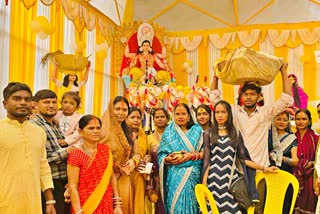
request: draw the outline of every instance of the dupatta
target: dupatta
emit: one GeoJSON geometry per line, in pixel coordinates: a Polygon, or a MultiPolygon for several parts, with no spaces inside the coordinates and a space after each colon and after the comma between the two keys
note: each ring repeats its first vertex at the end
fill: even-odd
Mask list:
{"type": "Polygon", "coordinates": [[[102,123],[101,134],[102,138],[100,142],[101,143],[107,144],[110,148],[113,155],[114,160],[114,168],[116,172],[119,172],[119,170],[124,163],[129,159],[131,153],[131,149],[123,130],[120,123],[119,123],[115,114],[114,113],[114,109],[113,100],[115,99],[111,99],[110,101],[107,109],[104,113],[101,119],[102,123]]]}

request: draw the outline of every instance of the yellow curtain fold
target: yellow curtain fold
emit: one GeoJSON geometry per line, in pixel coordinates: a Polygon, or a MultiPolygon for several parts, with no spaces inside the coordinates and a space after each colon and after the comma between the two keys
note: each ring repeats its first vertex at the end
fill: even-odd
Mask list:
{"type": "MultiPolygon", "coordinates": [[[[55,27],[55,31],[50,37],[50,52],[54,52],[58,50],[64,51],[64,17],[65,19],[64,13],[62,9],[60,1],[54,1],[54,2],[50,7],[50,23],[52,23],[55,27]]],[[[54,83],[50,81],[49,86],[49,88],[57,93],[58,99],[60,102],[62,96],[63,90],[58,88],[54,83]]],[[[63,76],[59,71],[58,78],[59,80],[63,81],[63,76]]],[[[53,66],[51,64],[50,67],[50,75],[53,70],[53,66]]]]}
{"type": "Polygon", "coordinates": [[[126,3],[123,17],[122,24],[131,23],[133,20],[133,10],[134,0],[126,0],[126,3]]]}
{"type": "MultiPolygon", "coordinates": [[[[276,76],[274,82],[274,89],[275,97],[274,95],[275,100],[279,99],[281,94],[283,91],[282,77],[280,71],[276,76]]],[[[275,48],[274,50],[274,54],[275,56],[283,58],[286,61],[288,61],[288,47],[284,46],[283,47],[275,48]]]]}
{"type": "Polygon", "coordinates": [[[118,86],[118,82],[116,77],[119,75],[119,71],[120,69],[115,62],[115,57],[116,59],[114,52],[115,54],[115,47],[112,47],[111,52],[111,64],[110,69],[111,67],[110,78],[110,84],[109,88],[110,92],[110,97],[114,97],[118,95],[121,95],[117,93],[118,86]]]}
{"type": "Polygon", "coordinates": [[[304,50],[305,56],[310,56],[310,59],[306,62],[305,62],[303,66],[304,72],[303,71],[304,84],[303,88],[308,95],[309,96],[309,100],[313,100],[317,97],[317,93],[316,85],[317,87],[317,82],[319,82],[319,78],[317,81],[317,65],[315,59],[314,52],[316,49],[316,44],[314,45],[304,45],[304,50]]]}
{"type": "MultiPolygon", "coordinates": [[[[102,115],[102,111],[101,107],[103,106],[101,95],[103,90],[107,90],[105,89],[103,84],[104,74],[104,62],[107,54],[103,54],[108,50],[104,50],[99,52],[95,54],[95,60],[94,79],[94,83],[95,87],[94,88],[93,107],[93,113],[98,116],[102,115]]],[[[105,38],[101,35],[100,31],[96,31],[96,43],[99,44],[105,42],[105,38]]]]}
{"type": "MultiPolygon", "coordinates": [[[[87,42],[87,30],[81,32],[77,32],[76,28],[75,30],[75,38],[76,44],[80,44],[83,43],[87,45],[85,46],[87,47],[88,44],[85,43],[87,42]]],[[[84,103],[85,103],[85,91],[88,90],[85,86],[83,87],[81,87],[79,93],[80,91],[81,102],[84,103]]],[[[84,72],[83,70],[83,72],[79,72],[79,74],[77,74],[79,83],[83,78],[84,72]]],[[[83,48],[81,53],[76,53],[86,57],[86,48],[83,48]]],[[[84,113],[84,109],[80,107],[79,112],[84,113]]],[[[92,68],[93,67],[89,68],[92,69],[92,68]]],[[[80,105],[83,106],[85,105],[80,105]]]]}
{"type": "Polygon", "coordinates": [[[202,85],[209,86],[210,84],[210,83],[209,76],[210,78],[209,69],[209,58],[208,47],[207,43],[208,41],[207,39],[203,39],[203,40],[199,46],[198,49],[198,66],[199,82],[202,85]],[[206,75],[207,79],[207,81],[205,84],[204,79],[206,75]]]}
{"type": "Polygon", "coordinates": [[[33,88],[35,68],[35,52],[36,48],[35,44],[36,42],[36,34],[32,33],[29,26],[31,21],[36,18],[37,12],[37,7],[32,7],[28,10],[20,1],[11,1],[10,26],[10,35],[9,68],[9,81],[18,81],[23,82],[27,84],[32,88],[33,88]]]}
{"type": "Polygon", "coordinates": [[[188,75],[187,73],[183,71],[182,66],[183,64],[186,60],[186,52],[185,50],[177,54],[172,54],[172,58],[174,63],[173,62],[172,68],[174,72],[175,80],[176,78],[176,84],[179,85],[188,85],[185,83],[188,83],[188,75]]]}
{"type": "MultiPolygon", "coordinates": [[[[219,81],[220,83],[218,84],[222,84],[222,87],[223,99],[227,101],[232,104],[234,103],[234,97],[235,99],[234,90],[234,86],[232,85],[227,84],[223,83],[220,81],[219,81]]],[[[228,48],[224,49],[221,49],[221,52],[220,56],[225,56],[229,50],[228,48]]]]}

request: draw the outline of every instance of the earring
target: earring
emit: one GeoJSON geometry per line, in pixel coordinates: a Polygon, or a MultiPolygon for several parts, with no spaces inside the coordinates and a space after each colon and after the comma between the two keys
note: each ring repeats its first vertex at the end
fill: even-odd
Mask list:
{"type": "Polygon", "coordinates": [[[149,50],[149,52],[152,52],[152,47],[150,45],[149,50]]]}
{"type": "Polygon", "coordinates": [[[139,50],[139,52],[142,52],[142,47],[140,47],[139,50]]]}

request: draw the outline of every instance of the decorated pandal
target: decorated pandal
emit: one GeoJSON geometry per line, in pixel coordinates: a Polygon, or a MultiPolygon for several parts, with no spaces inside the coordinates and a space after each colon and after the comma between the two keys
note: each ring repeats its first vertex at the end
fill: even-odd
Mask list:
{"type": "MultiPolygon", "coordinates": [[[[174,73],[169,66],[166,59],[166,41],[164,41],[164,46],[161,48],[161,43],[154,33],[153,27],[147,23],[143,23],[139,27],[137,32],[130,37],[125,48],[125,53],[123,57],[120,72],[120,76],[123,79],[126,89],[125,95],[128,99],[131,106],[141,107],[145,111],[146,121],[149,121],[150,114],[154,108],[158,108],[163,107],[168,110],[170,114],[172,114],[174,107],[181,102],[185,103],[194,108],[196,108],[201,104],[211,105],[209,101],[209,87],[198,84],[199,76],[192,87],[184,85],[177,85],[175,80],[174,73]]],[[[207,77],[203,77],[206,83],[207,77]]],[[[147,123],[145,127],[149,127],[147,123]]]]}

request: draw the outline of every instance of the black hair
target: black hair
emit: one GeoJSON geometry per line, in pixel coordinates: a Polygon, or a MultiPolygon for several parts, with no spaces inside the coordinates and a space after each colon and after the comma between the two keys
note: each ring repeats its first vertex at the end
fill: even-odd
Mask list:
{"type": "Polygon", "coordinates": [[[84,129],[88,124],[90,121],[95,119],[99,121],[100,126],[102,126],[102,122],[101,122],[100,118],[99,118],[96,116],[88,114],[89,115],[85,115],[80,118],[79,123],[79,127],[80,129],[84,129]]]}
{"type": "Polygon", "coordinates": [[[290,113],[286,111],[282,111],[284,112],[279,113],[276,117],[280,115],[285,114],[287,116],[288,120],[288,125],[287,126],[284,130],[288,133],[292,133],[290,122],[290,113]]]}
{"type": "MultiPolygon", "coordinates": [[[[132,130],[127,126],[125,121],[124,120],[121,124],[121,127],[128,142],[132,147],[134,146],[134,142],[132,138],[132,130]]],[[[116,96],[113,101],[113,107],[116,103],[120,102],[124,102],[127,106],[128,110],[128,112],[130,108],[128,100],[125,97],[121,96],[116,96]]]]}
{"type": "Polygon", "coordinates": [[[237,148],[239,141],[239,136],[235,127],[233,123],[233,118],[231,105],[226,101],[222,100],[221,100],[217,102],[214,107],[213,121],[213,125],[211,128],[211,135],[210,140],[211,138],[211,144],[217,144],[218,142],[218,125],[217,121],[215,117],[216,112],[216,108],[219,104],[220,105],[224,106],[226,110],[228,115],[228,120],[227,118],[226,125],[227,133],[233,145],[233,148],[237,148]]]}
{"type": "Polygon", "coordinates": [[[113,101],[113,105],[115,105],[117,103],[123,101],[127,106],[129,111],[129,106],[130,108],[128,100],[124,97],[122,96],[116,96],[113,101]]]}
{"type": "Polygon", "coordinates": [[[184,107],[186,110],[188,114],[190,119],[189,120],[187,123],[187,124],[186,128],[189,129],[195,124],[192,117],[190,109],[187,104],[183,103],[180,103],[174,107],[174,114],[178,106],[179,107],[184,107]]]}
{"type": "Polygon", "coordinates": [[[144,51],[141,50],[140,52],[140,48],[144,45],[142,44],[147,43],[151,46],[149,47],[152,49],[147,51],[151,54],[154,54],[154,52],[152,48],[151,43],[149,40],[144,40],[141,44],[141,46],[139,46],[137,53],[140,54],[144,51]]]}
{"type": "Polygon", "coordinates": [[[318,103],[317,105],[317,109],[320,105],[320,103],[318,103]]]}
{"type": "Polygon", "coordinates": [[[154,117],[156,113],[156,112],[161,111],[165,114],[166,119],[169,121],[170,120],[170,116],[167,110],[163,108],[156,108],[152,111],[152,115],[153,119],[154,117]]]}
{"type": "Polygon", "coordinates": [[[18,91],[27,91],[31,96],[32,98],[32,92],[29,86],[23,83],[17,82],[11,82],[4,88],[3,93],[3,98],[4,100],[8,100],[12,94],[18,91]]]}
{"type": "Polygon", "coordinates": [[[80,105],[81,100],[79,94],[77,92],[69,91],[67,92],[66,92],[63,94],[61,102],[63,102],[63,101],[66,97],[70,97],[76,101],[77,105],[78,108],[80,105]]]}
{"type": "Polygon", "coordinates": [[[138,111],[140,115],[140,117],[142,117],[142,113],[140,109],[134,106],[133,106],[129,108],[128,116],[132,113],[136,111],[138,111]]]}
{"type": "Polygon", "coordinates": [[[307,109],[300,109],[294,114],[297,115],[297,114],[302,112],[306,114],[309,120],[308,127],[308,129],[311,129],[312,125],[312,119],[310,111],[307,109]]]}
{"type": "Polygon", "coordinates": [[[260,94],[262,89],[261,87],[256,85],[257,84],[249,83],[245,83],[242,87],[240,91],[240,94],[242,94],[246,92],[248,90],[255,90],[257,94],[260,94]]]}
{"type": "Polygon", "coordinates": [[[212,112],[209,106],[204,104],[202,104],[198,106],[195,111],[197,117],[198,113],[199,108],[200,109],[204,109],[209,115],[209,125],[211,128],[212,124],[212,119],[211,121],[212,116],[212,112]]]}
{"type": "MultiPolygon", "coordinates": [[[[70,74],[69,74],[65,76],[64,75],[63,81],[63,85],[64,87],[68,87],[69,83],[69,78],[70,74]]],[[[74,80],[74,85],[78,87],[78,82],[77,84],[78,78],[78,76],[74,74],[76,77],[75,82],[74,80]]]]}
{"type": "Polygon", "coordinates": [[[36,102],[38,102],[43,99],[54,98],[58,99],[57,98],[57,96],[55,92],[51,90],[47,89],[41,89],[43,90],[39,90],[34,96],[33,100],[36,102]]]}

